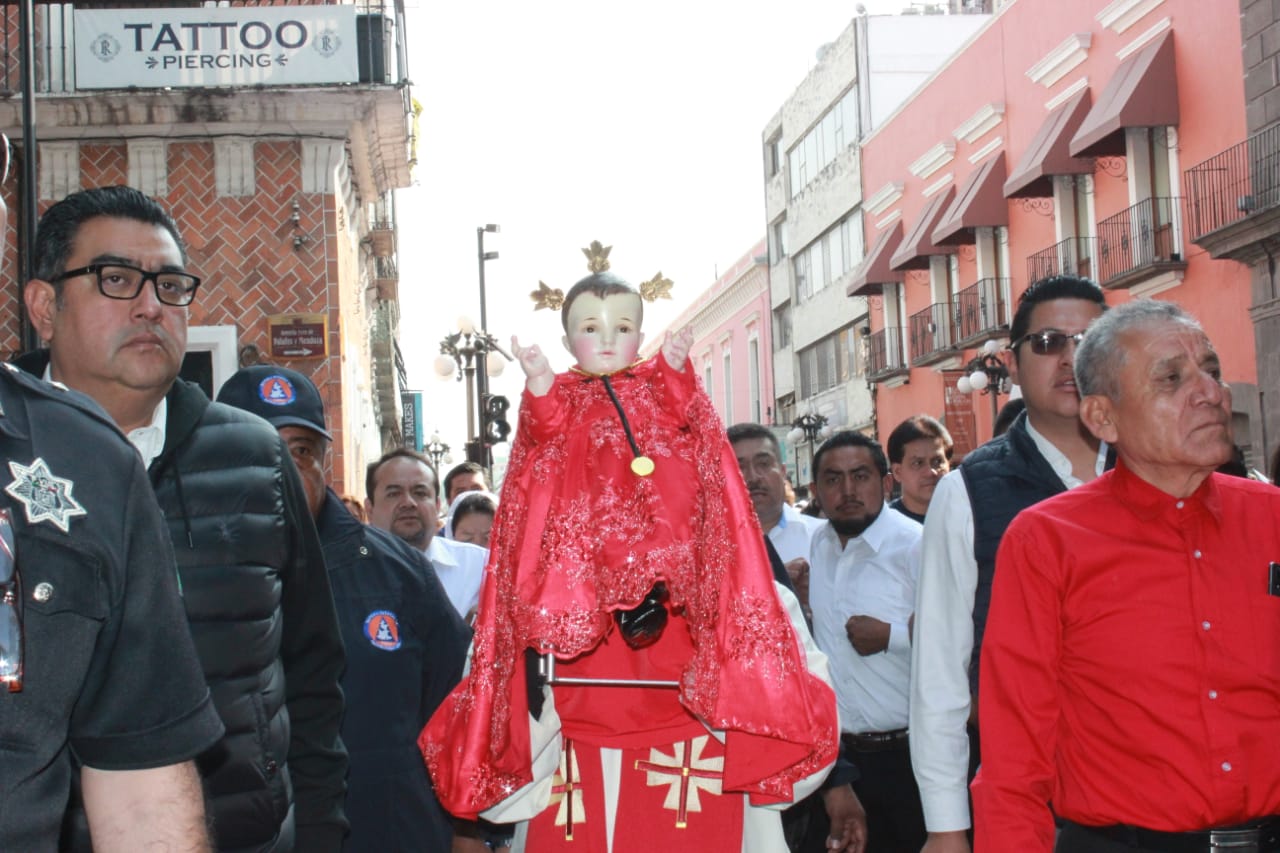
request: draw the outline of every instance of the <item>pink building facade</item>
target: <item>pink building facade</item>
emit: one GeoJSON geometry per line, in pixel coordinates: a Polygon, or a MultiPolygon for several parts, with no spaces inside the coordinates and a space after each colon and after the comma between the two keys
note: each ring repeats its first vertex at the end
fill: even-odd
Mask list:
{"type": "MultiPolygon", "coordinates": [[[[767,247],[763,238],[736,262],[669,326],[672,331],[688,327],[694,332],[694,342],[690,352],[690,363],[698,373],[722,420],[728,425],[744,421],[772,424],[774,396],[770,355],[772,351],[767,247]]],[[[656,347],[664,332],[650,338],[649,348],[656,347]]]]}
{"type": "Polygon", "coordinates": [[[862,161],[865,256],[846,293],[869,298],[870,327],[863,341],[868,378],[876,389],[876,422],[882,437],[905,417],[922,412],[944,417],[962,453],[990,437],[993,411],[1007,396],[961,392],[960,377],[972,372],[983,347],[1003,348],[1016,301],[1030,281],[1064,272],[1093,278],[1103,286],[1112,305],[1138,297],[1176,301],[1198,317],[1217,346],[1234,393],[1237,440],[1256,462],[1263,454],[1248,268],[1232,260],[1216,260],[1196,243],[1196,210],[1205,200],[1190,189],[1185,172],[1246,136],[1239,13],[1231,5],[1185,0],[1084,0],[1063,4],[1022,0],[1007,5],[892,116],[863,141],[862,161]]]}

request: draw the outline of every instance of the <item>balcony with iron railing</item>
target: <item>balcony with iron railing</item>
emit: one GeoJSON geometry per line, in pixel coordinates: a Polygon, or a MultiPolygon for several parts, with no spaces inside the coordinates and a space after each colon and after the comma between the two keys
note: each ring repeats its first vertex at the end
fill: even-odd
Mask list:
{"type": "Polygon", "coordinates": [[[376,256],[386,258],[394,255],[396,246],[395,233],[395,225],[393,221],[376,221],[371,224],[367,237],[371,251],[376,256]]]}
{"type": "Polygon", "coordinates": [[[1265,254],[1256,246],[1261,240],[1280,232],[1280,124],[1276,124],[1186,170],[1184,178],[1188,237],[1211,253],[1212,257],[1244,260],[1265,254]]]}
{"type": "Polygon", "coordinates": [[[395,260],[389,257],[374,256],[372,266],[371,285],[376,291],[379,301],[390,301],[398,298],[398,272],[395,260]]]}
{"type": "Polygon", "coordinates": [[[966,348],[1006,334],[1010,323],[1008,307],[1005,295],[1009,290],[1010,279],[990,277],[981,280],[957,293],[955,304],[955,324],[957,332],[956,344],[960,348],[966,348]]]}
{"type": "Polygon", "coordinates": [[[1094,278],[1094,260],[1097,250],[1097,238],[1076,236],[1068,238],[1027,257],[1027,282],[1031,283],[1041,279],[1059,275],[1074,275],[1086,278],[1094,278]]]}
{"type": "Polygon", "coordinates": [[[911,363],[915,366],[929,365],[942,360],[954,354],[952,347],[955,337],[953,322],[954,310],[950,302],[932,304],[927,308],[912,315],[908,324],[911,363]]]}
{"type": "Polygon", "coordinates": [[[1182,246],[1180,209],[1181,199],[1174,197],[1152,197],[1099,222],[1097,228],[1097,280],[1102,286],[1112,289],[1128,289],[1165,272],[1186,270],[1182,246]]]}
{"type": "Polygon", "coordinates": [[[896,377],[908,375],[910,369],[905,359],[902,346],[903,336],[901,328],[890,327],[868,336],[868,382],[883,382],[896,377]]]}

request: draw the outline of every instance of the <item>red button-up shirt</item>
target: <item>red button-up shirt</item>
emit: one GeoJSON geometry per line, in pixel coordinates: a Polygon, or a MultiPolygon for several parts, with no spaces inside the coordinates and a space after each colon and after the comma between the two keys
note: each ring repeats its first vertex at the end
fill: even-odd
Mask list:
{"type": "Polygon", "coordinates": [[[981,666],[980,713],[983,764],[974,784],[976,847],[985,853],[1051,851],[1055,833],[1049,804],[1060,816],[1086,825],[1130,824],[1168,832],[1200,829],[1280,813],[1280,598],[1270,593],[1271,562],[1280,562],[1280,488],[1214,474],[1192,495],[1180,500],[1154,488],[1121,466],[1092,482],[1023,511],[1006,532],[999,553],[981,666]]]}

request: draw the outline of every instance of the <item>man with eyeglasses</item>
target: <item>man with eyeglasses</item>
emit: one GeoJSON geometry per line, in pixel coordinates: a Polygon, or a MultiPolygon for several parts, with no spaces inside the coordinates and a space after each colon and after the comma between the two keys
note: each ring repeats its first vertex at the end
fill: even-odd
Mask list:
{"type": "Polygon", "coordinates": [[[1107,448],[1081,423],[1079,395],[1073,372],[1074,349],[1086,327],[1106,310],[1103,292],[1093,281],[1073,276],[1057,276],[1033,282],[1022,295],[1011,324],[1009,368],[1012,381],[1019,386],[1027,408],[1006,432],[967,455],[959,467],[938,482],[925,521],[913,633],[909,725],[913,768],[919,785],[928,837],[923,849],[929,853],[968,853],[971,822],[967,783],[979,759],[974,696],[978,693],[978,662],[990,603],[996,553],[1006,528],[1020,511],[1044,499],[1094,479],[1107,468],[1107,448]]]}
{"type": "MultiPolygon", "coordinates": [[[[0,423],[8,480],[0,494],[0,743],[6,744],[0,767],[0,790],[4,790],[0,850],[57,850],[71,779],[77,762],[93,848],[101,853],[150,849],[208,850],[208,837],[200,779],[192,759],[218,741],[223,731],[185,626],[169,539],[139,459],[99,408],[77,393],[43,383],[6,364],[0,371],[0,423]]],[[[0,235],[5,229],[8,211],[0,200],[0,235]]],[[[0,157],[7,167],[8,143],[0,136],[0,157]]]]}
{"type": "MultiPolygon", "coordinates": [[[[343,707],[338,681],[345,661],[322,552],[301,482],[282,440],[271,426],[253,415],[209,400],[196,384],[177,379],[186,347],[187,312],[201,281],[186,270],[186,256],[175,223],[155,201],[126,186],[78,191],[49,208],[38,223],[34,251],[36,276],[24,286],[25,304],[32,323],[49,348],[22,357],[21,367],[90,395],[140,452],[169,526],[190,633],[228,735],[198,758],[218,849],[269,851],[339,851],[346,825],[342,809],[347,761],[338,733],[343,707]]],[[[87,849],[81,812],[72,806],[65,838],[71,849],[87,849]]]]}

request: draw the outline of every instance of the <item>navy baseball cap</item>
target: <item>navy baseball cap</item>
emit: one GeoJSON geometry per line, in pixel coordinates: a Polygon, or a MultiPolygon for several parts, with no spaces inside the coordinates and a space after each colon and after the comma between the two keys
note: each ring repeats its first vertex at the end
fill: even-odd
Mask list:
{"type": "Polygon", "coordinates": [[[258,415],[276,427],[297,426],[313,430],[332,440],[325,426],[324,405],[318,390],[309,378],[296,371],[276,365],[255,365],[239,370],[226,381],[218,392],[217,401],[258,415]]]}

